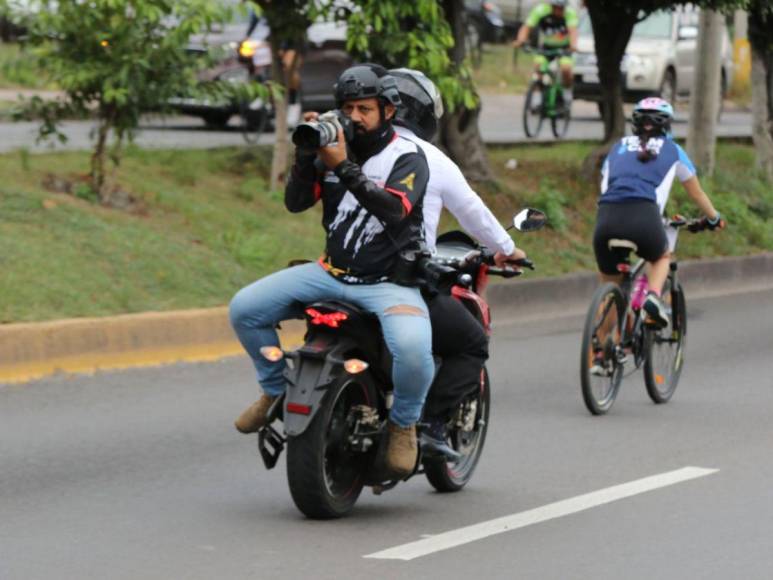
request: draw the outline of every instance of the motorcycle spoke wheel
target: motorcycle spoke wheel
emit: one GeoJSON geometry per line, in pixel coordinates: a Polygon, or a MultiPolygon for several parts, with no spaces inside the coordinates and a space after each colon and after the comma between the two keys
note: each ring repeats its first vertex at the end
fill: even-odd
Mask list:
{"type": "Polygon", "coordinates": [[[608,282],[596,290],[587,314],[582,337],[581,356],[581,384],[583,400],[590,413],[597,415],[605,414],[613,405],[623,377],[623,365],[618,356],[621,351],[621,325],[624,319],[625,306],[622,294],[618,286],[608,282]]]}
{"type": "Polygon", "coordinates": [[[673,395],[678,383],[683,366],[687,324],[686,315],[686,308],[683,290],[678,283],[673,287],[669,278],[665,284],[662,292],[663,300],[670,313],[669,325],[661,329],[651,328],[646,329],[646,356],[643,369],[647,392],[653,402],[660,404],[668,402],[673,395]]]}
{"type": "Polygon", "coordinates": [[[463,456],[459,462],[448,462],[440,458],[427,458],[423,460],[426,476],[431,485],[439,492],[453,492],[461,490],[471,479],[480,458],[485,441],[488,425],[490,406],[490,384],[487,370],[484,368],[481,374],[480,390],[465,399],[461,404],[457,416],[464,417],[465,411],[469,411],[474,404],[474,416],[471,429],[466,429],[456,424],[449,431],[448,441],[454,449],[463,456]]]}

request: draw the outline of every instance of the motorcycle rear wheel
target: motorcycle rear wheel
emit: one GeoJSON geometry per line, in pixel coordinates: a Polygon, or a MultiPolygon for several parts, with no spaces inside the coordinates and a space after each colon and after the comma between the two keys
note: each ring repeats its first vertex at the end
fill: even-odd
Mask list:
{"type": "Polygon", "coordinates": [[[305,431],[299,435],[288,438],[287,457],[288,483],[293,501],[301,512],[311,519],[330,519],[345,516],[352,510],[363,488],[366,472],[372,459],[370,455],[353,451],[349,445],[350,425],[347,421],[352,407],[358,405],[376,406],[376,391],[371,375],[366,371],[355,376],[344,373],[329,389],[311,423],[305,431]]]}
{"type": "Polygon", "coordinates": [[[480,389],[460,403],[460,408],[473,402],[477,405],[474,427],[471,431],[464,431],[461,427],[455,426],[449,433],[449,442],[456,451],[462,454],[462,459],[455,463],[446,462],[441,458],[427,458],[423,460],[426,477],[432,486],[439,492],[455,492],[461,490],[471,479],[481,455],[485,441],[488,425],[490,406],[490,384],[487,371],[484,366],[481,376],[480,389]]]}

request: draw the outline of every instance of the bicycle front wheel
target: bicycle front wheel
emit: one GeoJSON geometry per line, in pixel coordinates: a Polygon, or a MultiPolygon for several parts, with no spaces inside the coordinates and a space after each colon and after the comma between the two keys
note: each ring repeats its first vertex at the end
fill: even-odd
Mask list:
{"type": "Polygon", "coordinates": [[[527,137],[533,138],[537,136],[541,128],[544,119],[543,112],[543,98],[544,94],[541,85],[537,82],[532,82],[529,87],[525,98],[523,110],[523,123],[524,131],[527,137]]]}
{"type": "Polygon", "coordinates": [[[596,289],[587,314],[583,332],[581,352],[581,382],[583,399],[588,410],[594,415],[604,414],[612,407],[619,389],[623,373],[623,364],[619,359],[622,324],[625,318],[625,302],[621,290],[616,284],[607,283],[596,289]]]}
{"type": "Polygon", "coordinates": [[[687,324],[686,305],[683,289],[678,282],[673,283],[670,278],[665,281],[662,294],[663,300],[670,312],[669,324],[663,328],[647,328],[645,337],[646,343],[646,356],[643,369],[645,382],[648,394],[654,403],[659,404],[668,402],[676,389],[683,366],[687,324]]]}
{"type": "Polygon", "coordinates": [[[554,114],[551,118],[551,126],[552,132],[555,138],[560,139],[564,137],[567,133],[571,118],[571,103],[567,104],[565,103],[561,94],[561,89],[558,89],[558,95],[555,101],[556,102],[554,114]]]}

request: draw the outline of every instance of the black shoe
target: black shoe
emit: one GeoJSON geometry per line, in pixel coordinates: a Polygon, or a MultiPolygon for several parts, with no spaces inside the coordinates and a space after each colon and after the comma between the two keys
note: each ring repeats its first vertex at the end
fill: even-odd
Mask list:
{"type": "Polygon", "coordinates": [[[669,323],[669,318],[667,310],[665,306],[657,295],[652,292],[649,292],[643,304],[643,309],[648,313],[648,323],[653,323],[660,327],[666,327],[669,323]]]}
{"type": "Polygon", "coordinates": [[[440,418],[434,418],[430,419],[426,419],[420,434],[419,442],[423,455],[430,457],[443,457],[450,462],[457,462],[462,459],[462,455],[451,447],[448,442],[448,437],[447,420],[440,418]]]}

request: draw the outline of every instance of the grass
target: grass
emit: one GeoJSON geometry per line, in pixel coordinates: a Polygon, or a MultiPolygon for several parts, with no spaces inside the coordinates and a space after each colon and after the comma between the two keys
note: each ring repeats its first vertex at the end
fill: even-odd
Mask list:
{"type": "MultiPolygon", "coordinates": [[[[32,321],[155,310],[164,310],[225,305],[238,288],[286,264],[292,258],[316,258],[324,245],[319,207],[301,214],[290,214],[284,209],[281,192],[270,192],[266,185],[270,151],[233,149],[202,151],[146,151],[130,149],[114,178],[139,201],[132,213],[109,209],[72,195],[50,191],[43,183],[51,183],[51,174],[76,182],[88,166],[88,153],[29,154],[24,151],[0,156],[0,322],[32,321]]],[[[552,227],[532,234],[517,234],[517,243],[533,257],[539,268],[533,275],[553,275],[595,267],[590,242],[595,216],[596,185],[578,178],[579,165],[593,145],[566,143],[547,146],[527,146],[490,149],[490,158],[501,184],[479,189],[485,200],[504,224],[520,206],[534,206],[548,211],[552,227]],[[509,158],[518,160],[515,171],[504,168],[509,158]]],[[[703,184],[731,225],[726,231],[715,235],[682,236],[680,258],[746,254],[773,249],[773,192],[752,172],[754,148],[743,144],[720,145],[717,175],[703,184]]],[[[672,207],[691,216],[698,212],[677,192],[672,207]]],[[[445,218],[441,229],[453,227],[453,220],[445,218]]]]}
{"type": "Polygon", "coordinates": [[[484,44],[481,66],[473,71],[473,78],[477,90],[484,93],[496,93],[501,94],[518,93],[525,93],[533,66],[531,56],[521,52],[517,52],[508,44],[484,44]]]}
{"type": "Polygon", "coordinates": [[[0,42],[0,88],[13,89],[55,89],[56,87],[50,80],[47,74],[36,65],[35,60],[29,52],[23,45],[0,42]]]}

